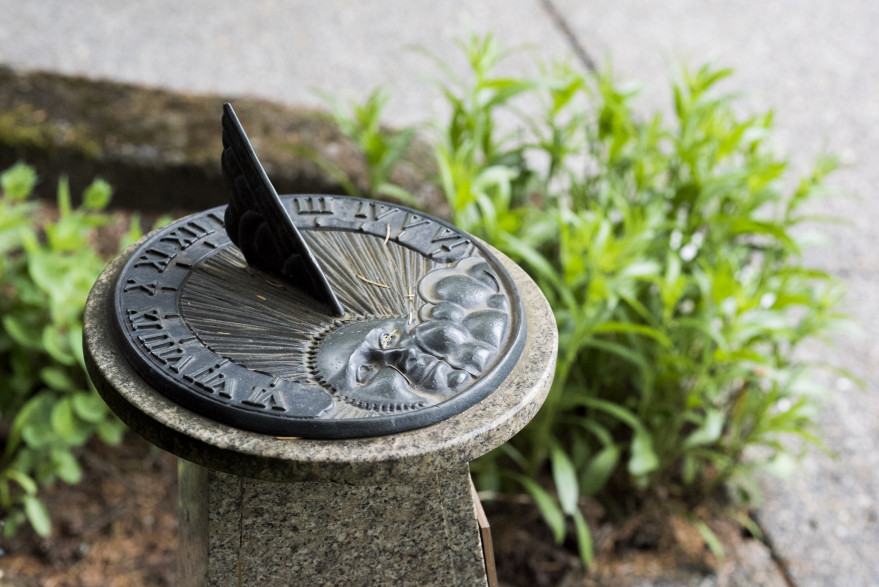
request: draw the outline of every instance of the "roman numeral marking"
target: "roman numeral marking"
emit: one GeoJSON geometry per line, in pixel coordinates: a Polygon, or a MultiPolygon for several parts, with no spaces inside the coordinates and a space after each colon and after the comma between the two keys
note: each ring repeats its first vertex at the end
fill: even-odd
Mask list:
{"type": "Polygon", "coordinates": [[[193,359],[192,355],[187,355],[182,347],[183,341],[178,341],[166,333],[157,333],[137,337],[152,355],[167,365],[170,370],[179,374],[193,359]]]}
{"type": "Polygon", "coordinates": [[[443,253],[452,252],[454,249],[471,244],[469,240],[450,228],[446,227],[440,227],[434,235],[430,242],[433,244],[442,243],[440,247],[429,254],[432,256],[443,253]]]}
{"type": "Polygon", "coordinates": [[[396,236],[397,240],[401,238],[407,230],[421,226],[430,224],[431,221],[419,215],[411,213],[407,213],[407,214],[403,221],[402,229],[396,236]]]}
{"type": "Polygon", "coordinates": [[[355,214],[355,218],[363,219],[369,221],[378,221],[399,211],[399,209],[388,206],[384,204],[378,204],[371,202],[360,202],[358,210],[355,214]]]}
{"type": "Polygon", "coordinates": [[[148,330],[160,330],[164,328],[164,316],[159,308],[154,307],[142,310],[126,310],[133,330],[137,331],[148,330]]]}
{"type": "Polygon", "coordinates": [[[175,253],[169,253],[157,248],[149,248],[139,257],[138,257],[133,266],[136,267],[147,266],[155,268],[159,273],[164,272],[170,262],[176,255],[175,253]]]}
{"type": "Polygon", "coordinates": [[[225,221],[223,215],[220,214],[214,211],[212,211],[205,216],[214,221],[221,227],[225,227],[225,221]]]}
{"type": "Polygon", "coordinates": [[[429,224],[430,222],[429,220],[423,217],[412,213],[408,213],[404,219],[402,227],[404,231],[418,226],[429,224]]]}
{"type": "Polygon", "coordinates": [[[332,200],[324,197],[304,197],[302,198],[296,198],[294,201],[297,214],[302,215],[311,215],[334,214],[332,200]]]}
{"type": "Polygon", "coordinates": [[[286,411],[287,407],[283,396],[280,392],[280,389],[276,387],[279,378],[274,378],[268,387],[260,386],[254,386],[251,390],[246,399],[242,400],[243,404],[250,406],[262,408],[269,408],[276,411],[286,411]]]}
{"type": "Polygon", "coordinates": [[[163,286],[159,285],[158,280],[146,281],[141,281],[135,278],[128,278],[123,289],[123,293],[128,293],[132,291],[142,291],[154,297],[158,292],[165,291],[176,291],[177,287],[163,286]]]}
{"type": "Polygon", "coordinates": [[[182,376],[186,380],[211,393],[216,393],[221,397],[227,399],[231,399],[235,381],[226,377],[226,375],[219,370],[230,361],[224,359],[214,365],[200,369],[193,373],[182,376]]]}
{"type": "Polygon", "coordinates": [[[167,242],[172,243],[181,250],[185,250],[200,239],[214,232],[203,227],[194,221],[190,221],[185,224],[162,236],[159,240],[162,242],[167,242]]]}
{"type": "Polygon", "coordinates": [[[457,240],[467,240],[458,233],[450,228],[446,227],[440,227],[437,231],[433,237],[430,242],[435,243],[444,241],[457,240]]]}
{"type": "Polygon", "coordinates": [[[152,296],[155,295],[158,288],[158,281],[154,280],[149,282],[143,282],[133,278],[128,278],[122,292],[127,293],[131,291],[140,290],[152,296]]]}

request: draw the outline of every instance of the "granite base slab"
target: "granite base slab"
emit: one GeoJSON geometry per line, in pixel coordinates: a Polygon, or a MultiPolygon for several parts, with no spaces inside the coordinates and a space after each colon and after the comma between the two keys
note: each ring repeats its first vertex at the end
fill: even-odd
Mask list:
{"type": "Polygon", "coordinates": [[[256,480],[214,471],[180,460],[180,502],[187,524],[181,527],[180,580],[182,585],[288,586],[293,585],[400,585],[425,586],[434,585],[479,586],[488,584],[476,514],[470,490],[469,469],[465,464],[441,475],[434,474],[407,484],[349,485],[330,482],[273,482],[256,480]]]}

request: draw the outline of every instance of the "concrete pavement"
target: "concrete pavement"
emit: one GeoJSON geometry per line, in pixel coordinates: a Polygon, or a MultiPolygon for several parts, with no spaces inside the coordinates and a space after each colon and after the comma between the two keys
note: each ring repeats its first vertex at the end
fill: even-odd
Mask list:
{"type": "MultiPolygon", "coordinates": [[[[858,199],[833,196],[822,203],[821,210],[844,217],[849,224],[830,228],[827,248],[810,253],[808,260],[840,276],[848,285],[846,308],[869,335],[863,340],[842,340],[830,358],[869,382],[862,392],[842,379],[827,377],[833,391],[819,420],[836,460],[812,452],[793,481],[785,484],[766,478],[761,522],[795,585],[879,585],[879,378],[879,342],[871,333],[879,322],[879,262],[871,230],[879,217],[879,161],[879,61],[875,57],[879,4],[866,0],[833,2],[676,0],[657,3],[646,0],[549,0],[556,13],[547,10],[548,0],[462,2],[390,1],[371,3],[337,0],[288,2],[265,0],[247,3],[213,0],[135,2],[70,0],[0,1],[0,63],[158,86],[180,91],[259,96],[290,104],[321,105],[312,87],[361,98],[379,84],[392,90],[387,122],[400,125],[428,118],[443,105],[429,81],[437,72],[424,57],[407,48],[417,45],[446,57],[457,57],[450,39],[489,30],[509,45],[530,45],[544,60],[573,54],[568,31],[598,64],[610,58],[619,76],[644,81],[643,108],[668,108],[670,71],[677,60],[698,64],[710,57],[737,70],[729,88],[747,91],[746,104],[757,109],[776,108],[779,148],[789,153],[801,171],[821,152],[838,152],[847,166],[833,178],[840,192],[858,194],[858,199]]],[[[531,61],[524,53],[507,63],[512,70],[531,61]]],[[[827,350],[815,348],[815,357],[827,358],[827,350]]]]}

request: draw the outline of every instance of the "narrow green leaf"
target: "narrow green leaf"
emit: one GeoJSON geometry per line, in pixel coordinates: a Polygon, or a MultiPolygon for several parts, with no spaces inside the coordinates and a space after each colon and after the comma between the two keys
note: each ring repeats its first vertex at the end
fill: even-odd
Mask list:
{"type": "Polygon", "coordinates": [[[510,458],[522,469],[527,471],[528,465],[528,461],[524,455],[511,443],[504,443],[497,450],[510,458]]]}
{"type": "Polygon", "coordinates": [[[620,357],[628,361],[638,368],[642,373],[649,373],[651,368],[643,354],[636,351],[625,345],[605,340],[589,337],[582,342],[583,346],[599,349],[620,357]]]}
{"type": "Polygon", "coordinates": [[[7,315],[2,318],[2,323],[5,330],[15,342],[29,349],[39,349],[41,340],[40,335],[40,331],[32,328],[25,324],[19,317],[12,315],[7,315]]]}
{"type": "Polygon", "coordinates": [[[76,363],[76,359],[71,353],[66,336],[58,330],[55,326],[50,324],[43,329],[41,339],[42,345],[45,351],[55,360],[64,365],[72,365],[76,363]]]}
{"type": "Polygon", "coordinates": [[[55,466],[55,471],[60,478],[65,482],[69,484],[74,484],[79,483],[82,477],[82,470],[74,455],[69,450],[63,449],[57,449],[52,451],[52,460],[55,466]]]}
{"type": "Polygon", "coordinates": [[[579,485],[576,471],[569,457],[562,449],[556,445],[552,447],[550,455],[551,459],[553,477],[558,494],[562,509],[566,514],[571,515],[578,510],[579,489],[579,485]]]}
{"type": "Polygon", "coordinates": [[[348,195],[360,197],[362,193],[356,185],[349,177],[345,171],[317,151],[313,149],[300,145],[290,145],[289,149],[298,155],[307,158],[316,164],[344,189],[348,195]]]}
{"type": "Polygon", "coordinates": [[[688,449],[693,447],[707,445],[715,443],[720,437],[722,433],[725,417],[724,413],[718,410],[710,409],[706,414],[702,425],[691,433],[684,441],[683,446],[688,449]]]}
{"type": "Polygon", "coordinates": [[[36,533],[42,537],[48,537],[51,533],[51,522],[49,513],[46,507],[37,497],[30,495],[26,495],[22,497],[27,518],[36,533]]]}
{"type": "Polygon", "coordinates": [[[725,552],[722,544],[714,532],[701,520],[690,515],[690,520],[693,525],[699,532],[706,544],[717,559],[721,562],[725,560],[725,552]]]}
{"type": "Polygon", "coordinates": [[[555,269],[548,260],[524,241],[510,235],[505,236],[505,243],[515,254],[523,259],[530,265],[535,277],[547,279],[555,285],[562,285],[561,281],[555,269]]]}
{"type": "Polygon", "coordinates": [[[68,178],[66,175],[62,175],[58,180],[57,193],[57,205],[62,219],[63,219],[69,216],[72,210],[71,198],[68,178]]]}
{"type": "Polygon", "coordinates": [[[566,527],[564,514],[555,501],[553,497],[536,482],[524,475],[514,474],[513,477],[522,484],[525,489],[535,500],[536,504],[544,519],[552,531],[556,544],[561,544],[564,539],[566,532],[566,527]]]}
{"type": "Polygon", "coordinates": [[[594,333],[627,333],[643,335],[654,339],[664,346],[672,346],[671,339],[663,332],[657,329],[642,325],[633,323],[608,321],[596,326],[593,330],[594,333]]]}
{"type": "Polygon", "coordinates": [[[138,240],[143,236],[143,232],[141,224],[141,217],[139,213],[133,213],[130,218],[127,232],[121,237],[119,244],[119,251],[123,250],[138,240]]]}
{"type": "Polygon", "coordinates": [[[417,205],[418,203],[414,196],[409,192],[401,187],[390,183],[382,183],[377,187],[376,191],[378,195],[387,195],[395,198],[408,205],[413,206],[417,205]]]}
{"type": "Polygon", "coordinates": [[[478,460],[471,464],[471,470],[477,472],[478,467],[478,483],[477,487],[479,492],[497,492],[501,490],[501,476],[495,459],[486,456],[478,460]]]}
{"type": "Polygon", "coordinates": [[[5,470],[5,476],[11,480],[15,481],[28,495],[36,495],[38,487],[35,481],[28,475],[15,469],[9,469],[5,470]]]}
{"type": "Polygon", "coordinates": [[[70,326],[67,336],[68,345],[76,361],[85,372],[86,369],[83,345],[83,331],[82,324],[80,323],[70,326]]]}
{"type": "Polygon", "coordinates": [[[58,391],[68,391],[76,388],[76,384],[72,379],[66,370],[59,367],[44,367],[40,372],[40,378],[51,388],[58,391]]]}
{"type": "Polygon", "coordinates": [[[42,401],[39,395],[25,402],[16,414],[11,427],[3,454],[4,457],[9,457],[18,447],[22,439],[23,429],[28,426],[32,426],[31,420],[34,415],[42,406],[42,401]]]}
{"type": "Polygon", "coordinates": [[[585,396],[576,398],[576,404],[597,409],[613,416],[626,424],[634,430],[642,430],[643,426],[634,413],[622,406],[602,399],[585,396]]]}
{"type": "Polygon", "coordinates": [[[581,477],[581,492],[585,495],[594,495],[603,489],[607,481],[615,469],[619,461],[620,453],[620,448],[612,443],[600,451],[590,459],[581,477]]]}
{"type": "Polygon", "coordinates": [[[594,549],[592,536],[587,523],[579,509],[574,512],[573,517],[577,540],[580,558],[587,570],[592,566],[594,555],[594,549]]]}
{"type": "Polygon", "coordinates": [[[691,485],[696,480],[699,467],[697,460],[692,453],[683,454],[682,475],[682,479],[685,485],[691,485]]]}
{"type": "Polygon", "coordinates": [[[151,229],[156,230],[165,226],[169,224],[175,220],[174,216],[167,214],[165,214],[158,217],[153,223],[151,229]]]}
{"type": "Polygon", "coordinates": [[[654,261],[650,260],[641,260],[625,266],[620,273],[621,276],[630,277],[636,277],[641,278],[654,276],[658,274],[660,270],[660,265],[654,261]]]}
{"type": "Polygon", "coordinates": [[[764,536],[762,529],[748,513],[744,511],[735,512],[735,518],[755,539],[762,541],[764,536]]]}
{"type": "Polygon", "coordinates": [[[659,459],[654,450],[652,440],[648,433],[642,429],[636,430],[631,445],[631,456],[628,463],[628,472],[637,478],[648,474],[659,468],[659,459]]]}
{"type": "Polygon", "coordinates": [[[613,439],[609,430],[591,418],[585,417],[577,417],[576,422],[581,426],[592,434],[600,441],[603,446],[608,446],[613,444],[613,439]]]}

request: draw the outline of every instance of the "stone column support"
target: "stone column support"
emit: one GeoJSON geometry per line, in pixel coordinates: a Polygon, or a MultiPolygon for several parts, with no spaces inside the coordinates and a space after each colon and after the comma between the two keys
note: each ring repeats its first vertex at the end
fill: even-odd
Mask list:
{"type": "Polygon", "coordinates": [[[90,296],[85,315],[86,360],[95,385],[115,413],[147,440],[180,457],[180,585],[484,585],[486,578],[478,525],[469,483],[469,462],[504,443],[530,421],[542,404],[550,387],[556,359],[557,333],[551,309],[533,281],[505,256],[495,252],[513,276],[525,307],[528,337],[519,363],[493,393],[472,407],[435,425],[388,436],[335,440],[279,438],[233,428],[186,410],[149,386],[127,363],[114,340],[107,309],[114,281],[127,257],[121,254],[102,275],[90,296]]]}

